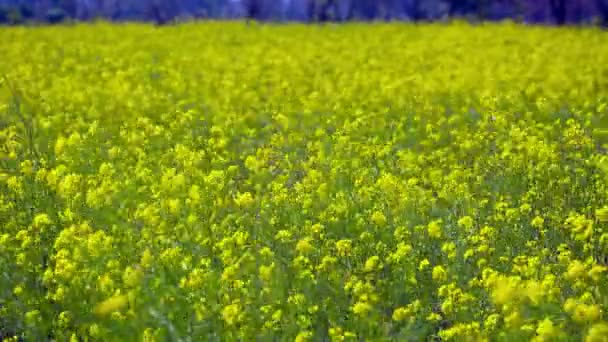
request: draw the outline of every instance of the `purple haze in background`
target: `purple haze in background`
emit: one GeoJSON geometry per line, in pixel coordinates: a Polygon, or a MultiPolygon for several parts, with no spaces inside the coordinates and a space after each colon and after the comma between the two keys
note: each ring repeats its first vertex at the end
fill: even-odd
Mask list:
{"type": "Polygon", "coordinates": [[[161,24],[179,20],[211,18],[225,19],[244,18],[281,21],[287,20],[310,21],[381,20],[444,20],[451,17],[465,17],[471,20],[500,20],[510,18],[517,21],[528,23],[572,24],[577,23],[587,24],[598,23],[608,26],[608,0],[0,0],[0,23],[17,24],[35,21],[46,22],[58,22],[66,20],[90,20],[96,18],[102,18],[119,21],[132,20],[153,21],[161,24]]]}

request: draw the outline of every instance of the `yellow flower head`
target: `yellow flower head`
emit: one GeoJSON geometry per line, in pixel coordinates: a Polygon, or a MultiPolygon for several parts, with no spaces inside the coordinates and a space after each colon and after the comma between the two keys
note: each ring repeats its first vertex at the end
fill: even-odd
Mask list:
{"type": "Polygon", "coordinates": [[[372,307],[369,303],[360,301],[356,303],[355,303],[352,308],[353,313],[360,316],[366,315],[370,310],[371,312],[372,307]]]}
{"type": "Polygon", "coordinates": [[[447,278],[447,272],[443,266],[439,265],[437,266],[435,266],[432,271],[432,279],[438,282],[442,282],[446,280],[447,278]]]}
{"type": "Polygon", "coordinates": [[[95,308],[94,312],[99,316],[103,316],[119,311],[123,309],[127,306],[128,302],[128,295],[119,295],[110,298],[98,304],[95,308]]]}
{"type": "Polygon", "coordinates": [[[539,323],[537,328],[536,330],[537,336],[543,340],[551,339],[552,338],[556,337],[559,333],[559,328],[554,325],[552,321],[548,318],[545,318],[544,320],[539,323]]]}
{"type": "Polygon", "coordinates": [[[349,240],[340,240],[336,242],[336,247],[338,255],[343,257],[348,256],[350,255],[352,247],[352,242],[349,240]]]}
{"type": "Polygon", "coordinates": [[[221,314],[222,317],[225,322],[229,325],[234,325],[241,321],[241,308],[239,304],[238,303],[234,303],[226,306],[222,309],[221,314]]]}
{"type": "Polygon", "coordinates": [[[379,266],[380,262],[380,258],[377,256],[372,256],[366,260],[364,267],[364,271],[367,272],[372,272],[376,270],[379,266]]]}
{"type": "Polygon", "coordinates": [[[295,342],[303,342],[308,341],[313,337],[313,333],[310,331],[301,331],[296,337],[294,341],[295,342]]]}
{"type": "Polygon", "coordinates": [[[408,310],[404,307],[399,307],[393,311],[392,319],[395,321],[402,321],[406,319],[409,315],[408,310]]]}
{"type": "Polygon", "coordinates": [[[585,276],[586,274],[586,268],[584,264],[580,261],[579,260],[575,260],[571,262],[565,275],[566,278],[572,280],[576,280],[581,278],[585,276]]]}
{"type": "Polygon", "coordinates": [[[37,214],[34,218],[33,223],[34,227],[36,227],[40,228],[51,224],[52,222],[48,215],[44,213],[40,213],[42,214],[37,214]]]}
{"type": "Polygon", "coordinates": [[[601,208],[596,210],[595,214],[598,221],[604,223],[604,222],[608,222],[608,206],[605,206],[601,208]]]}
{"type": "Polygon", "coordinates": [[[461,218],[457,222],[459,226],[464,228],[468,230],[472,229],[474,223],[473,219],[469,216],[465,216],[461,218]]]}
{"type": "Polygon", "coordinates": [[[254,198],[250,192],[246,192],[242,193],[239,193],[236,197],[234,201],[239,207],[244,208],[251,206],[254,202],[254,198]]]}
{"type": "Polygon", "coordinates": [[[418,270],[421,271],[425,269],[430,266],[430,263],[428,259],[423,259],[419,264],[418,270]]]}
{"type": "Polygon", "coordinates": [[[376,211],[372,214],[371,219],[371,221],[376,225],[379,227],[383,227],[386,225],[387,221],[386,217],[385,216],[382,212],[378,211],[376,211]]]}
{"type": "Polygon", "coordinates": [[[492,298],[495,304],[500,305],[507,304],[515,300],[519,297],[519,291],[517,283],[515,279],[501,277],[494,285],[492,292],[492,298]]]}
{"type": "Polygon", "coordinates": [[[313,245],[311,244],[310,239],[306,238],[305,238],[298,241],[295,248],[298,253],[303,254],[307,254],[313,251],[314,249],[313,245]]]}
{"type": "Polygon", "coordinates": [[[532,227],[539,229],[542,229],[544,224],[544,220],[542,217],[538,216],[536,216],[531,222],[532,227]]]}
{"type": "Polygon", "coordinates": [[[430,222],[427,227],[428,233],[430,237],[439,239],[440,238],[441,238],[442,231],[441,226],[441,220],[436,220],[431,222],[430,222]]]}
{"type": "Polygon", "coordinates": [[[608,323],[601,322],[603,323],[598,323],[593,325],[588,331],[584,341],[587,342],[608,342],[608,323]]]}

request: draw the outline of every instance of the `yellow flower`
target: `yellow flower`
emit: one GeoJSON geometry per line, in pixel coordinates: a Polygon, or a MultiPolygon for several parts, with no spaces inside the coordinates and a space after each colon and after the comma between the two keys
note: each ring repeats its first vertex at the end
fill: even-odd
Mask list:
{"type": "Polygon", "coordinates": [[[51,224],[52,222],[48,215],[44,213],[40,213],[42,214],[37,214],[34,218],[33,223],[34,227],[40,228],[51,224]]]}
{"type": "Polygon", "coordinates": [[[330,338],[331,342],[341,342],[345,340],[343,333],[343,330],[339,327],[330,327],[328,330],[328,334],[330,338]]]}
{"type": "Polygon", "coordinates": [[[443,266],[439,265],[437,266],[435,266],[432,271],[432,279],[438,282],[442,282],[446,280],[447,278],[447,273],[443,266]]]}
{"type": "Polygon", "coordinates": [[[602,278],[602,274],[606,272],[608,269],[608,267],[601,265],[594,265],[588,273],[588,276],[594,280],[596,282],[601,280],[602,278]]]}
{"type": "Polygon", "coordinates": [[[484,324],[485,330],[491,332],[495,330],[499,324],[500,316],[499,314],[491,314],[485,319],[484,324]]]}
{"type": "Polygon", "coordinates": [[[259,268],[259,275],[262,280],[269,283],[272,278],[272,274],[274,270],[275,265],[274,262],[270,265],[260,265],[259,268]]]}
{"type": "Polygon", "coordinates": [[[458,225],[468,230],[472,229],[474,223],[473,219],[469,216],[465,216],[461,218],[457,221],[458,225]]]}
{"type": "Polygon", "coordinates": [[[399,307],[393,311],[392,319],[395,321],[402,321],[406,319],[409,316],[408,311],[405,307],[399,307]]]}
{"type": "Polygon", "coordinates": [[[353,305],[352,310],[356,315],[362,316],[366,315],[370,310],[371,312],[372,306],[368,303],[359,301],[353,305]]]}
{"type": "Polygon", "coordinates": [[[387,221],[386,217],[385,216],[382,212],[378,211],[376,211],[372,214],[371,219],[371,221],[375,224],[380,227],[384,227],[386,225],[387,221]]]}
{"type": "Polygon", "coordinates": [[[330,270],[332,266],[336,264],[337,260],[338,259],[332,256],[327,255],[322,258],[321,262],[317,267],[318,271],[324,272],[330,270]]]}
{"type": "Polygon", "coordinates": [[[56,139],[54,148],[55,156],[59,157],[62,153],[63,152],[66,145],[66,139],[62,136],[60,136],[56,139]]]}
{"type": "Polygon", "coordinates": [[[599,222],[608,222],[608,206],[605,206],[601,208],[596,210],[596,217],[599,222]]]}
{"type": "Polygon", "coordinates": [[[179,212],[181,208],[181,203],[180,199],[169,199],[167,202],[168,208],[170,213],[174,215],[177,215],[179,212]]]}
{"type": "Polygon", "coordinates": [[[601,322],[603,323],[598,323],[593,325],[588,331],[584,341],[587,342],[608,342],[608,323],[601,322]]]}
{"type": "Polygon", "coordinates": [[[440,321],[442,320],[442,316],[440,314],[436,313],[430,313],[426,318],[427,321],[436,322],[440,321]]]}
{"type": "Polygon", "coordinates": [[[224,321],[229,325],[234,325],[241,321],[241,308],[239,304],[238,303],[234,303],[226,306],[222,309],[221,314],[224,321]]]}
{"type": "Polygon", "coordinates": [[[552,338],[557,336],[559,333],[559,328],[554,325],[552,321],[548,318],[545,318],[544,320],[539,323],[537,328],[536,331],[537,336],[544,341],[544,340],[548,340],[552,338]]]}
{"type": "Polygon", "coordinates": [[[507,304],[514,300],[518,298],[518,293],[519,291],[516,282],[513,280],[508,278],[504,279],[504,278],[497,281],[493,289],[492,294],[492,298],[495,304],[500,305],[507,304]]]}
{"type": "Polygon", "coordinates": [[[274,118],[279,125],[283,130],[288,130],[289,128],[289,119],[286,115],[282,114],[277,114],[274,118]]]}
{"type": "Polygon", "coordinates": [[[271,317],[273,321],[277,322],[281,321],[281,320],[283,316],[283,311],[281,309],[277,309],[272,315],[271,317]]]}
{"type": "Polygon", "coordinates": [[[123,280],[126,286],[132,288],[137,286],[140,282],[144,275],[142,271],[139,267],[130,267],[130,266],[125,269],[123,276],[123,280]]]}
{"type": "Polygon", "coordinates": [[[40,313],[39,310],[32,310],[25,313],[25,320],[28,325],[34,325],[38,323],[41,319],[40,313]]]}
{"type": "Polygon", "coordinates": [[[456,257],[456,244],[453,242],[445,242],[442,246],[442,251],[447,255],[448,259],[452,259],[456,257]]]}
{"type": "Polygon", "coordinates": [[[154,258],[151,251],[149,249],[145,249],[141,256],[140,261],[141,266],[145,268],[149,268],[153,266],[154,258]]]}
{"type": "Polygon", "coordinates": [[[313,251],[315,249],[314,248],[310,242],[310,238],[305,238],[298,241],[295,248],[298,253],[303,254],[307,254],[313,251]]]}
{"type": "Polygon", "coordinates": [[[234,200],[236,204],[240,207],[245,208],[250,206],[254,203],[254,199],[251,193],[249,192],[245,192],[243,193],[239,193],[234,200]]]}
{"type": "Polygon", "coordinates": [[[580,261],[579,260],[575,260],[571,262],[565,275],[566,278],[570,280],[576,280],[581,278],[585,276],[586,274],[586,268],[584,264],[580,261]]]}
{"type": "Polygon", "coordinates": [[[91,337],[96,338],[96,339],[101,337],[101,330],[99,325],[94,323],[92,324],[91,324],[88,330],[88,334],[89,333],[91,337]]]}
{"type": "Polygon", "coordinates": [[[539,229],[542,229],[544,224],[544,220],[542,217],[538,216],[536,216],[531,222],[532,227],[539,229]]]}
{"type": "Polygon", "coordinates": [[[525,290],[527,296],[534,305],[539,305],[541,302],[545,291],[544,290],[541,283],[537,281],[531,280],[527,282],[525,290]]]}
{"type": "Polygon", "coordinates": [[[521,213],[526,215],[530,213],[532,208],[530,204],[526,203],[523,203],[519,208],[521,213]]]}
{"type": "Polygon", "coordinates": [[[352,246],[352,242],[349,240],[340,240],[336,242],[336,247],[338,255],[344,257],[350,255],[351,250],[352,246]]]}
{"type": "Polygon", "coordinates": [[[364,267],[364,271],[367,272],[372,272],[376,270],[379,267],[380,259],[378,256],[372,256],[366,260],[364,267]]]}
{"type": "Polygon", "coordinates": [[[437,220],[430,222],[427,227],[428,233],[430,237],[439,239],[441,236],[442,231],[441,228],[441,220],[437,220]]]}
{"type": "Polygon", "coordinates": [[[296,337],[294,341],[295,342],[303,342],[308,341],[312,338],[313,334],[312,332],[308,331],[301,331],[296,337]]]}
{"type": "Polygon", "coordinates": [[[577,322],[582,323],[595,322],[600,318],[601,314],[601,310],[599,306],[594,304],[592,305],[581,304],[577,305],[572,314],[572,318],[577,322]]]}
{"type": "Polygon", "coordinates": [[[191,204],[195,205],[200,203],[201,199],[201,191],[200,186],[199,186],[195,184],[191,186],[188,192],[188,197],[190,201],[191,204]]]}
{"type": "Polygon", "coordinates": [[[519,327],[522,323],[522,318],[519,312],[520,311],[514,311],[509,314],[505,316],[504,320],[506,327],[511,328],[515,328],[519,327]]]}
{"type": "Polygon", "coordinates": [[[128,302],[128,295],[117,295],[106,300],[98,304],[95,308],[94,313],[100,316],[104,316],[123,309],[127,306],[128,302]]]}
{"type": "Polygon", "coordinates": [[[275,235],[275,239],[282,242],[286,242],[290,240],[292,238],[293,232],[289,230],[279,230],[275,235]]]}

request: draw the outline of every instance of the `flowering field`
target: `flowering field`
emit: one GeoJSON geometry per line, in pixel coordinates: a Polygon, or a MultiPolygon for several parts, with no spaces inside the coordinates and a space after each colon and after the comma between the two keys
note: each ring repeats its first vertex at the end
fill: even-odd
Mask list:
{"type": "Polygon", "coordinates": [[[521,27],[512,24],[468,25],[347,24],[342,26],[256,25],[211,22],[158,28],[133,24],[0,29],[0,339],[11,341],[308,341],[470,340],[505,341],[608,341],[608,156],[608,34],[595,29],[521,27]]]}

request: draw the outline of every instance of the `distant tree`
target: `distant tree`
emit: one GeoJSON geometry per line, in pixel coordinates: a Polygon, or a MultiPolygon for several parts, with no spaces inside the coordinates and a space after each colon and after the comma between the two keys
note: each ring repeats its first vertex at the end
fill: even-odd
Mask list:
{"type": "Polygon", "coordinates": [[[352,20],[355,18],[356,12],[356,0],[349,0],[347,4],[348,8],[347,6],[346,20],[352,20]]]}
{"type": "Polygon", "coordinates": [[[77,12],[78,0],[60,0],[58,3],[59,7],[65,12],[66,16],[72,18],[76,18],[77,12]]]}
{"type": "Polygon", "coordinates": [[[492,1],[490,0],[449,0],[448,3],[448,14],[450,17],[463,16],[468,16],[473,15],[480,19],[488,18],[488,10],[491,5],[492,1]]]}
{"type": "Polygon", "coordinates": [[[608,27],[608,0],[597,0],[597,6],[599,10],[600,14],[601,25],[605,27],[608,27]]]}
{"type": "Polygon", "coordinates": [[[306,3],[306,12],[308,21],[312,22],[315,21],[316,21],[316,0],[307,0],[306,3]]]}
{"type": "Polygon", "coordinates": [[[261,0],[243,0],[243,4],[245,12],[245,16],[248,21],[251,20],[260,19],[262,10],[262,5],[261,0]]]}
{"type": "Polygon", "coordinates": [[[315,21],[324,22],[338,19],[338,4],[336,0],[308,0],[307,5],[308,16],[310,20],[315,21]]]}
{"type": "Polygon", "coordinates": [[[202,16],[200,14],[204,13],[207,17],[222,17],[222,8],[226,5],[224,0],[200,0],[195,2],[192,7],[196,17],[202,16]]]}
{"type": "Polygon", "coordinates": [[[65,21],[68,17],[67,13],[61,8],[59,7],[53,7],[47,11],[46,18],[47,22],[53,24],[59,23],[65,21]]]}
{"type": "Polygon", "coordinates": [[[0,24],[18,25],[24,23],[29,20],[33,18],[33,12],[30,6],[24,3],[17,5],[0,5],[0,24]]]}
{"type": "Polygon", "coordinates": [[[0,0],[0,23],[22,23],[34,20],[45,22],[56,22],[71,18],[78,20],[89,20],[96,17],[102,17],[111,20],[146,20],[161,25],[174,21],[191,18],[241,18],[261,20],[299,20],[322,21],[351,20],[434,19],[443,17],[474,16],[484,19],[494,20],[511,17],[517,20],[528,20],[534,22],[552,21],[558,24],[563,24],[567,22],[590,22],[592,18],[599,18],[602,24],[608,28],[608,0],[416,0],[0,0]]]}
{"type": "Polygon", "coordinates": [[[76,3],[76,12],[75,17],[79,20],[89,20],[93,16],[95,11],[95,7],[92,1],[90,0],[77,0],[76,3]]]}
{"type": "Polygon", "coordinates": [[[149,8],[149,14],[156,25],[164,25],[168,23],[171,19],[164,6],[163,0],[151,0],[149,8]]]}
{"type": "Polygon", "coordinates": [[[399,17],[401,9],[396,0],[378,0],[378,7],[377,14],[379,18],[386,21],[390,20],[395,17],[399,17]]]}
{"type": "Polygon", "coordinates": [[[4,6],[0,6],[0,24],[5,24],[9,23],[9,8],[4,6]]]}
{"type": "Polygon", "coordinates": [[[515,19],[519,21],[523,20],[523,19],[525,15],[526,8],[525,7],[525,0],[513,0],[512,7],[513,5],[515,19]]]}
{"type": "Polygon", "coordinates": [[[24,20],[28,20],[34,17],[34,11],[30,3],[22,3],[19,5],[19,9],[24,20]]]}
{"type": "Polygon", "coordinates": [[[422,0],[412,0],[411,2],[410,0],[410,5],[408,11],[410,16],[413,20],[418,21],[424,19],[424,16],[422,8],[422,0]]]}
{"type": "Polygon", "coordinates": [[[347,12],[347,20],[361,19],[366,20],[372,20],[377,17],[378,11],[378,1],[354,0],[350,0],[349,5],[347,12]]]}
{"type": "MultiPolygon", "coordinates": [[[[120,8],[120,4],[121,4],[120,0],[103,0],[103,6],[102,10],[104,17],[113,21],[117,20],[121,17],[120,8]]],[[[154,0],[152,2],[152,6],[157,6],[154,8],[162,11],[163,1],[154,0]]],[[[163,22],[158,24],[162,24],[165,22],[163,22]]]]}
{"type": "Polygon", "coordinates": [[[473,7],[470,0],[452,0],[448,1],[448,13],[450,17],[466,15],[466,14],[471,12],[473,8],[473,7]]]}
{"type": "Polygon", "coordinates": [[[488,8],[490,5],[491,0],[478,0],[475,5],[476,13],[477,18],[481,20],[487,18],[488,12],[488,8]]]}
{"type": "Polygon", "coordinates": [[[555,20],[558,25],[562,25],[565,24],[566,20],[566,0],[550,0],[550,3],[551,11],[555,20]]]}

